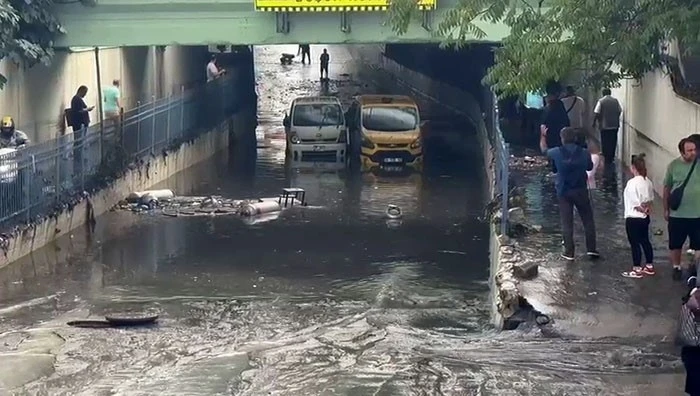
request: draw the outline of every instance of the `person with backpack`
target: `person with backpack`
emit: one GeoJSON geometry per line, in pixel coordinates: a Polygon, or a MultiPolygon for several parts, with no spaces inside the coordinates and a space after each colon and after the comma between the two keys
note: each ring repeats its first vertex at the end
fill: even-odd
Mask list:
{"type": "Polygon", "coordinates": [[[561,100],[564,105],[569,121],[570,126],[576,128],[583,128],[586,108],[584,99],[577,95],[572,85],[565,88],[565,93],[561,100]]]}
{"type": "Polygon", "coordinates": [[[595,225],[588,187],[588,178],[587,171],[594,169],[590,154],[587,150],[576,143],[577,135],[582,131],[569,127],[561,128],[560,137],[561,146],[549,148],[548,143],[548,130],[543,128],[540,139],[540,147],[542,151],[553,163],[556,170],[556,191],[559,203],[560,214],[564,244],[564,252],[560,255],[564,260],[571,261],[575,259],[575,247],[573,237],[573,219],[574,207],[578,212],[583,224],[586,242],[587,256],[592,259],[600,258],[600,255],[597,250],[595,225]]]}

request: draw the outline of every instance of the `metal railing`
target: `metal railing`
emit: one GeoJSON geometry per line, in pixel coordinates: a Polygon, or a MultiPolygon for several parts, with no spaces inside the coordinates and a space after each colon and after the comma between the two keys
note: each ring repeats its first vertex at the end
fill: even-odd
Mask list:
{"type": "Polygon", "coordinates": [[[99,123],[61,137],[15,150],[0,154],[0,231],[21,223],[28,223],[74,205],[80,196],[103,185],[129,164],[143,157],[162,153],[171,145],[194,138],[218,125],[239,109],[245,97],[237,89],[240,84],[228,76],[194,89],[182,90],[179,94],[146,103],[142,103],[112,119],[105,119],[104,126],[99,123]]]}
{"type": "Polygon", "coordinates": [[[500,210],[501,214],[500,235],[507,235],[509,207],[508,205],[510,188],[509,183],[510,148],[504,137],[500,127],[500,120],[497,97],[491,90],[487,90],[485,103],[491,108],[491,112],[486,118],[486,125],[491,146],[493,148],[495,173],[495,192],[496,196],[500,196],[500,210]]]}

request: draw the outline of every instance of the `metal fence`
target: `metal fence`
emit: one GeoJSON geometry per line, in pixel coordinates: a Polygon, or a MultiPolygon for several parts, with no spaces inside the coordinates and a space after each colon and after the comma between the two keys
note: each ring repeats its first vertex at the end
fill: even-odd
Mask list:
{"type": "Polygon", "coordinates": [[[491,111],[486,118],[486,125],[491,146],[494,152],[495,180],[495,193],[501,197],[500,208],[501,214],[500,235],[506,235],[508,228],[508,204],[510,187],[509,186],[509,171],[510,149],[509,144],[505,142],[500,126],[500,120],[497,96],[490,90],[486,90],[485,104],[491,108],[491,111]]]}
{"type": "Polygon", "coordinates": [[[0,153],[0,230],[21,223],[30,223],[35,219],[69,206],[85,191],[95,187],[121,169],[116,169],[145,156],[161,154],[168,146],[178,142],[191,139],[219,124],[239,109],[246,97],[236,90],[241,85],[229,77],[224,77],[202,86],[147,103],[138,103],[136,107],[122,113],[117,117],[64,136],[16,150],[4,149],[0,153]]]}

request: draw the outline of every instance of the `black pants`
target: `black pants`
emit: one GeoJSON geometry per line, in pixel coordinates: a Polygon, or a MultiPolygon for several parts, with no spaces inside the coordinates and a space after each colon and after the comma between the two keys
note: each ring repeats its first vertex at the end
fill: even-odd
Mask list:
{"type": "Polygon", "coordinates": [[[645,218],[635,218],[629,217],[625,219],[625,225],[627,237],[630,245],[632,255],[633,265],[637,267],[641,266],[642,254],[643,251],[647,264],[653,264],[653,249],[649,237],[649,231],[650,219],[648,216],[645,218]]]}
{"type": "Polygon", "coordinates": [[[575,250],[573,235],[573,217],[575,207],[582,221],[584,229],[587,251],[594,252],[597,250],[596,243],[596,233],[590,196],[586,188],[565,192],[563,196],[559,196],[559,204],[561,224],[564,243],[564,253],[568,256],[573,257],[575,250]]]}
{"type": "Polygon", "coordinates": [[[85,149],[85,139],[87,132],[87,125],[75,125],[72,127],[73,131],[73,177],[79,177],[82,171],[83,165],[83,153],[85,149]]]}
{"type": "Polygon", "coordinates": [[[693,347],[687,346],[682,348],[681,356],[686,372],[686,377],[685,392],[692,396],[700,396],[700,347],[693,347]]]}
{"type": "Polygon", "coordinates": [[[320,74],[322,79],[324,76],[324,71],[325,73],[325,77],[328,78],[328,64],[326,63],[321,63],[320,68],[320,74]]]}
{"type": "Polygon", "coordinates": [[[307,63],[305,61],[308,57],[308,61],[310,65],[311,63],[310,51],[302,51],[301,55],[302,57],[302,62],[303,64],[307,63]]]}
{"type": "Polygon", "coordinates": [[[522,118],[522,122],[521,127],[526,142],[533,142],[533,144],[537,145],[539,141],[540,135],[540,128],[543,110],[541,109],[534,109],[523,106],[522,118]]]}
{"type": "Polygon", "coordinates": [[[617,147],[618,132],[619,128],[613,129],[601,129],[601,150],[605,160],[605,164],[611,164],[614,160],[617,147]]]}

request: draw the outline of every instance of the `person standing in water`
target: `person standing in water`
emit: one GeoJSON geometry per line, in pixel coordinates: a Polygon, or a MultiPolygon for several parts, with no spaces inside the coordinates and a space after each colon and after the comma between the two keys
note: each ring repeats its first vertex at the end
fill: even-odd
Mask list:
{"type": "Polygon", "coordinates": [[[630,170],[633,176],[627,183],[623,193],[625,224],[626,234],[630,245],[632,258],[632,271],[622,273],[623,277],[639,279],[646,275],[655,275],[653,260],[653,248],[649,238],[649,232],[651,205],[654,199],[654,191],[653,184],[647,176],[647,170],[644,155],[632,155],[630,170]],[[641,265],[642,252],[646,260],[645,267],[641,265]]]}
{"type": "Polygon", "coordinates": [[[310,65],[311,63],[310,48],[310,44],[300,44],[299,47],[297,55],[297,57],[300,53],[302,57],[302,64],[306,64],[306,60],[308,57],[308,61],[310,65]]]}
{"type": "Polygon", "coordinates": [[[324,48],[322,53],[320,57],[320,71],[321,79],[324,79],[324,71],[325,73],[325,78],[328,79],[329,54],[327,53],[327,49],[324,48]]]}

